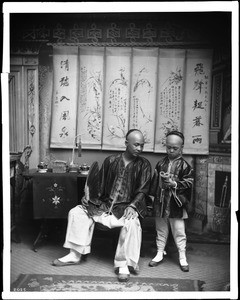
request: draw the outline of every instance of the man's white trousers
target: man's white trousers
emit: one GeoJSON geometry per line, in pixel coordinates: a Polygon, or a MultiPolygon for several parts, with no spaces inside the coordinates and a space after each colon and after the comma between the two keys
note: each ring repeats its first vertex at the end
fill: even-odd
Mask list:
{"type": "Polygon", "coordinates": [[[105,213],[99,216],[95,216],[91,217],[88,216],[85,210],[80,204],[69,211],[68,218],[68,223],[64,247],[72,249],[82,254],[87,254],[91,252],[91,244],[95,223],[97,222],[102,224],[110,229],[112,228],[121,227],[119,238],[114,260],[114,267],[116,268],[120,267],[131,266],[135,269],[137,265],[139,260],[142,237],[142,231],[140,223],[138,218],[128,220],[124,218],[117,219],[113,214],[109,215],[105,213]]]}

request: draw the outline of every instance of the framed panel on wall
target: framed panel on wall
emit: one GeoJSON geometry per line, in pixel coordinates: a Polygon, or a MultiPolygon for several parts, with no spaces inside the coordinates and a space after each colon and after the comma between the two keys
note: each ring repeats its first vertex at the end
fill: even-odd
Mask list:
{"type": "Polygon", "coordinates": [[[210,152],[215,153],[231,153],[231,93],[228,91],[231,90],[231,76],[227,76],[227,71],[223,68],[217,70],[213,71],[212,80],[211,110],[210,123],[210,129],[209,133],[210,141],[210,152]]]}
{"type": "Polygon", "coordinates": [[[223,84],[223,71],[219,73],[213,74],[212,81],[212,98],[211,117],[211,121],[210,126],[212,142],[218,143],[218,135],[221,129],[221,124],[222,104],[223,84]]]}

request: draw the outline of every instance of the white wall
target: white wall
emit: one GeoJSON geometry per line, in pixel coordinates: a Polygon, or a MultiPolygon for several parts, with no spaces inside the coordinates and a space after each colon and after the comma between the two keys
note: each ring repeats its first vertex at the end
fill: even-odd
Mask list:
{"type": "MultiPolygon", "coordinates": [[[[80,157],[77,156],[77,152],[76,150],[75,162],[79,165],[83,164],[84,163],[91,165],[94,161],[98,161],[100,167],[106,157],[112,154],[117,153],[116,151],[88,150],[82,150],[82,156],[80,157]]],[[[69,162],[71,159],[72,152],[69,150],[59,149],[51,149],[51,153],[54,158],[58,160],[63,160],[67,162],[69,162]]],[[[153,169],[159,160],[163,158],[164,154],[143,152],[142,156],[143,156],[149,160],[151,164],[153,169]]],[[[193,166],[194,166],[194,157],[192,156],[187,155],[183,157],[193,166]]]]}

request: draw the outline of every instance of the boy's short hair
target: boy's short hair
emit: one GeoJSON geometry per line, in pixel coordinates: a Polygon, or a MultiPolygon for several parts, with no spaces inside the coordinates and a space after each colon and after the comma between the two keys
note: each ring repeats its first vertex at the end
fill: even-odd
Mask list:
{"type": "Polygon", "coordinates": [[[167,137],[171,135],[175,135],[178,136],[182,139],[183,143],[184,146],[184,137],[183,133],[180,132],[176,130],[172,131],[171,131],[166,134],[166,138],[167,137]]]}

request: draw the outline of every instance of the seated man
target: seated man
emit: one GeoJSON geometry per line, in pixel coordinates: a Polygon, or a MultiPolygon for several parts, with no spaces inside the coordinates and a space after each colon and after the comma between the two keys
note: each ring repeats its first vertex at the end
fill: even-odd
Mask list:
{"type": "Polygon", "coordinates": [[[114,266],[118,274],[119,281],[129,281],[130,271],[137,271],[141,245],[142,233],[139,217],[144,217],[146,214],[146,204],[145,199],[148,193],[151,179],[151,166],[148,160],[140,156],[144,146],[144,138],[142,132],[136,129],[132,129],[127,133],[125,142],[126,148],[125,152],[107,157],[103,163],[102,167],[99,174],[99,190],[98,197],[93,198],[85,189],[85,195],[82,200],[82,205],[78,205],[69,212],[67,230],[64,248],[70,248],[70,253],[61,258],[54,260],[53,266],[65,266],[71,264],[77,264],[81,261],[81,256],[90,253],[91,249],[91,243],[95,222],[100,223],[109,228],[121,227],[119,238],[114,260],[114,266]]]}

